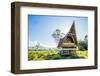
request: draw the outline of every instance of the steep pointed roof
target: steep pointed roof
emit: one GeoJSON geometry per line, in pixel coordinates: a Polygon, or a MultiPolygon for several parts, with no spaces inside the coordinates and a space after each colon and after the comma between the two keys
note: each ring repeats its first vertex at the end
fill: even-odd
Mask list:
{"type": "Polygon", "coordinates": [[[58,47],[59,47],[64,43],[64,39],[68,39],[66,38],[71,37],[74,43],[77,45],[77,39],[75,27],[75,21],[73,21],[72,25],[69,31],[65,36],[64,38],[60,39],[59,44],[58,42],[58,47]]]}
{"type": "Polygon", "coordinates": [[[73,21],[72,25],[68,33],[71,33],[76,34],[75,27],[75,21],[73,21]]]}
{"type": "Polygon", "coordinates": [[[73,21],[73,23],[68,33],[68,34],[72,34],[71,35],[74,39],[76,45],[77,43],[77,39],[75,27],[75,21],[73,21]]]}

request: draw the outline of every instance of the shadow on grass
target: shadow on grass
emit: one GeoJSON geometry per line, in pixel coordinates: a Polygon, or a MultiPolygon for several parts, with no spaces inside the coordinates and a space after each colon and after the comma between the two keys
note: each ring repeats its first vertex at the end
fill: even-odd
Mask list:
{"type": "Polygon", "coordinates": [[[67,55],[53,54],[55,55],[48,55],[45,60],[53,60],[66,59],[84,59],[84,57],[73,56],[67,55]]]}

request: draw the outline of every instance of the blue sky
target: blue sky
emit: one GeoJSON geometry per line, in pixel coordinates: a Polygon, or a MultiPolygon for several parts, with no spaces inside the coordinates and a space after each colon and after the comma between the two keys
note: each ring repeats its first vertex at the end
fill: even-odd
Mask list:
{"type": "Polygon", "coordinates": [[[28,32],[29,36],[29,46],[33,46],[35,42],[36,43],[38,42],[46,46],[54,47],[58,44],[55,43],[53,36],[52,38],[52,33],[57,29],[59,29],[64,33],[66,34],[69,30],[73,22],[74,21],[75,21],[75,25],[77,37],[78,40],[83,39],[84,39],[84,37],[87,33],[88,35],[88,18],[86,17],[77,17],[71,16],[73,17],[69,16],[51,16],[35,15],[28,15],[28,26],[29,34],[28,32]]]}

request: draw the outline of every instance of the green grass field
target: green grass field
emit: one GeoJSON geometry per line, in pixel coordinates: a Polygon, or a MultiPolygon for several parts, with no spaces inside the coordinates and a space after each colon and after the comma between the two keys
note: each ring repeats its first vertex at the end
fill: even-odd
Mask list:
{"type": "Polygon", "coordinates": [[[80,50],[76,51],[76,55],[74,56],[64,56],[60,55],[58,51],[53,51],[55,50],[51,51],[53,50],[48,51],[48,50],[43,51],[39,51],[29,50],[28,53],[28,58],[29,62],[31,60],[52,60],[65,59],[79,59],[77,58],[82,59],[80,58],[85,59],[89,56],[87,56],[88,52],[86,51],[78,51],[80,50]]]}
{"type": "Polygon", "coordinates": [[[76,55],[81,58],[86,58],[84,59],[88,58],[88,51],[87,50],[85,51],[78,51],[80,50],[76,51],[76,55]]]}

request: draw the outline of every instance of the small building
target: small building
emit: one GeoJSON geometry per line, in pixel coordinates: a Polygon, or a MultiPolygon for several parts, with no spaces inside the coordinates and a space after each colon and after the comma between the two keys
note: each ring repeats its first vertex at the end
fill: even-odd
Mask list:
{"type": "Polygon", "coordinates": [[[68,33],[62,38],[60,40],[57,47],[62,49],[60,52],[61,55],[75,55],[77,47],[77,39],[75,27],[75,22],[73,22],[71,27],[68,33]]]}

